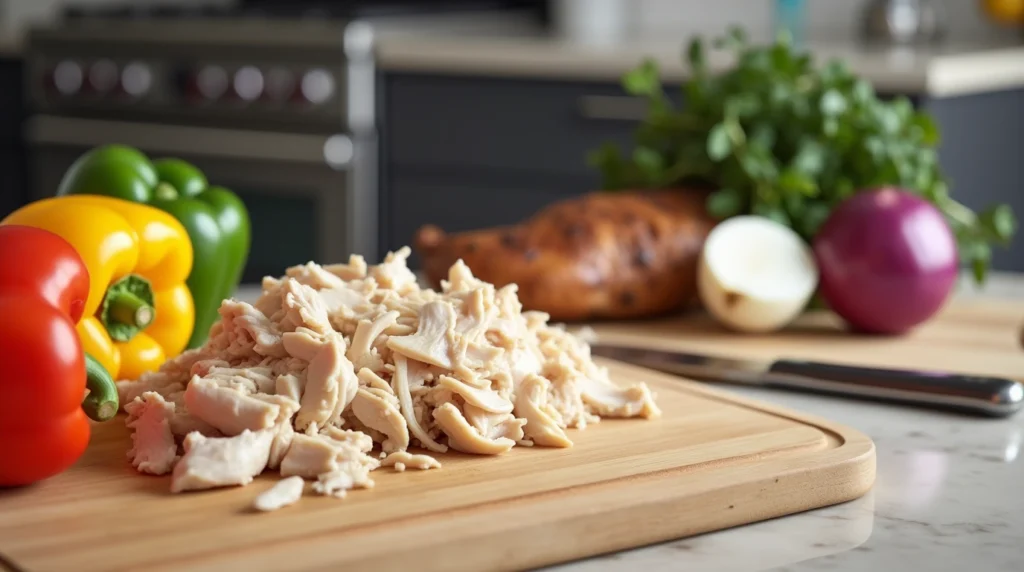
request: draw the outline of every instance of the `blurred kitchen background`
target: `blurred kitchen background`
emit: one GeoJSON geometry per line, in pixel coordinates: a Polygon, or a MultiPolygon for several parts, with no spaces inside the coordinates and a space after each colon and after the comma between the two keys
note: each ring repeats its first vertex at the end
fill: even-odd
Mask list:
{"type": "MultiPolygon", "coordinates": [[[[388,1],[298,0],[205,1],[201,0],[0,0],[0,217],[28,200],[53,194],[63,172],[85,149],[107,143],[125,143],[157,156],[177,156],[192,161],[214,182],[238,191],[252,212],[254,243],[244,280],[250,282],[307,260],[340,261],[355,251],[372,259],[410,242],[417,227],[430,222],[452,231],[517,222],[552,201],[598,188],[599,175],[586,161],[587,152],[610,140],[626,145],[644,108],[623,93],[618,78],[647,55],[656,56],[673,82],[685,77],[678,57],[690,34],[714,35],[733,25],[743,26],[754,39],[767,39],[783,24],[820,57],[839,57],[886,95],[905,95],[934,114],[944,135],[940,158],[958,199],[975,209],[1001,201],[1024,213],[1024,16],[1013,16],[1024,0],[778,0],[461,0],[388,1]]],[[[1024,271],[1024,247],[996,250],[995,270],[1024,271]]]]}

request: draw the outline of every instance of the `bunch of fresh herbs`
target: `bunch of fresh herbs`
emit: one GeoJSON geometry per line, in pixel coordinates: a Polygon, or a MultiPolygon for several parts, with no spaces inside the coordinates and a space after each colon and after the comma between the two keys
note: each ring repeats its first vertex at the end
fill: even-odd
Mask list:
{"type": "Polygon", "coordinates": [[[647,60],[624,76],[623,85],[630,94],[647,99],[648,113],[635,132],[635,146],[630,155],[609,143],[591,154],[590,163],[601,170],[607,190],[674,187],[695,183],[714,187],[706,208],[719,219],[749,212],[769,217],[794,229],[809,242],[834,207],[854,192],[884,186],[896,186],[915,192],[937,206],[945,215],[958,240],[961,261],[972,266],[977,283],[984,282],[994,245],[1008,245],[1018,225],[1008,205],[997,205],[978,214],[950,197],[948,184],[939,167],[937,153],[939,131],[928,113],[916,110],[907,98],[879,99],[870,83],[854,75],[838,60],[816,68],[809,54],[798,52],[784,36],[767,46],[751,46],[740,29],[714,41],[713,48],[732,50],[737,57],[735,67],[718,74],[708,69],[705,43],[699,37],[689,44],[685,57],[691,72],[681,91],[685,104],[678,107],[665,93],[654,60],[647,60]]]}

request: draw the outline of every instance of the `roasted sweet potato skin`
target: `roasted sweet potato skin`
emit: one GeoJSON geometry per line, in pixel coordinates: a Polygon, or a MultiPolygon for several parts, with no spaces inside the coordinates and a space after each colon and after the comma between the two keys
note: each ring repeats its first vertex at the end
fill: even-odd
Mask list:
{"type": "Polygon", "coordinates": [[[558,321],[641,318],[664,314],[682,308],[696,299],[696,270],[703,242],[716,222],[705,212],[706,191],[671,189],[623,192],[595,192],[554,203],[520,224],[451,234],[429,224],[417,231],[413,246],[421,257],[427,279],[437,288],[448,269],[460,257],[478,278],[499,286],[516,283],[523,309],[545,311],[558,321]]]}

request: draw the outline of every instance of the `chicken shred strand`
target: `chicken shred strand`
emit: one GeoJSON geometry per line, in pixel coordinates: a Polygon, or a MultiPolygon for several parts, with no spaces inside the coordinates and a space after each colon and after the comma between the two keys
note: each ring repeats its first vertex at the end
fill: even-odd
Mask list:
{"type": "Polygon", "coordinates": [[[263,512],[268,512],[276,510],[295,503],[301,498],[305,482],[301,477],[294,476],[284,478],[280,480],[269,489],[257,496],[253,504],[253,509],[263,512]]]}

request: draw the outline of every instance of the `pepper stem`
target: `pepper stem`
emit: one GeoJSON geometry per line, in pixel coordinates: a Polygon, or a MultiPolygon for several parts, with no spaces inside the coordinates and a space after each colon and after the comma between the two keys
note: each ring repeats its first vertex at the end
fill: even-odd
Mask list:
{"type": "Polygon", "coordinates": [[[96,421],[101,422],[114,418],[119,410],[119,398],[116,386],[111,376],[103,366],[89,354],[85,354],[86,376],[86,381],[88,392],[82,403],[82,407],[87,416],[96,421]]]}
{"type": "Polygon", "coordinates": [[[111,292],[108,302],[109,306],[109,318],[123,324],[131,325],[140,329],[144,328],[150,324],[154,317],[153,308],[138,296],[128,291],[111,292]]]}
{"type": "Polygon", "coordinates": [[[160,200],[173,201],[179,198],[179,193],[172,185],[166,182],[161,182],[154,188],[154,196],[160,200]]]}
{"type": "Polygon", "coordinates": [[[123,342],[130,341],[133,337],[152,323],[157,318],[152,288],[148,280],[136,275],[128,275],[111,285],[108,289],[97,316],[113,340],[123,342]]]}

